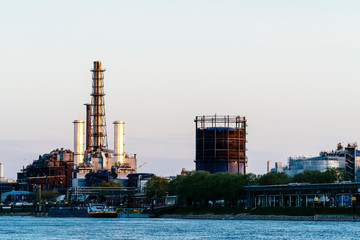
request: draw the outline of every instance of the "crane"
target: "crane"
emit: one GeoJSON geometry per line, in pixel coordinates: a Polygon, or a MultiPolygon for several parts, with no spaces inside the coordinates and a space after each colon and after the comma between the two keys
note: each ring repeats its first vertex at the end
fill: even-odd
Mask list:
{"type": "Polygon", "coordinates": [[[148,163],[146,162],[142,164],[138,167],[136,168],[138,169],[145,165],[146,164],[148,163]]]}

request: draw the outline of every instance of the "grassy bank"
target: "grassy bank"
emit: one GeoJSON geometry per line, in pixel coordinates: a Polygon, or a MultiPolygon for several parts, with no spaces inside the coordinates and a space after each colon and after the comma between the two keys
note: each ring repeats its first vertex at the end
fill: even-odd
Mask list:
{"type": "MultiPolygon", "coordinates": [[[[234,215],[239,214],[262,215],[276,215],[299,216],[313,216],[315,212],[314,207],[267,207],[247,209],[236,207],[180,207],[169,212],[166,214],[178,214],[187,215],[194,214],[192,215],[210,214],[219,215],[230,214],[234,215]]],[[[319,207],[318,211],[319,215],[352,215],[352,208],[340,207],[319,207]]],[[[357,208],[356,213],[357,216],[360,216],[360,208],[357,208]]]]}

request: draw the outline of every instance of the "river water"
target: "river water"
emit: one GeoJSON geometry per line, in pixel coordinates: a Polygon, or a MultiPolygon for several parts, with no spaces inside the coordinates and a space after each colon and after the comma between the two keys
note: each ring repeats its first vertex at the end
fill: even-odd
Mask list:
{"type": "Polygon", "coordinates": [[[4,240],[7,239],[25,240],[30,239],[69,239],[80,240],[89,239],[93,240],[118,239],[360,239],[360,223],[350,222],[322,222],[290,221],[266,221],[258,220],[254,221],[242,220],[194,220],[172,219],[103,219],[81,218],[62,218],[8,217],[0,217],[0,239],[4,240]]]}

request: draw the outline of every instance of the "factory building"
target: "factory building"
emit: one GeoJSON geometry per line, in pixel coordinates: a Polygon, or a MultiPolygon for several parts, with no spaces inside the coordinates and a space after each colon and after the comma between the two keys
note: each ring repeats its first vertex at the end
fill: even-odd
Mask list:
{"type": "Polygon", "coordinates": [[[275,162],[275,168],[271,168],[271,162],[269,159],[267,162],[267,173],[274,172],[283,172],[283,167],[281,162],[275,162]]]}
{"type": "Polygon", "coordinates": [[[314,170],[325,171],[332,168],[344,168],[350,176],[351,179],[356,181],[360,180],[360,152],[357,148],[357,143],[349,143],[345,148],[340,142],[335,151],[324,151],[320,152],[319,156],[307,158],[305,157],[290,157],[288,160],[288,166],[284,168],[285,173],[291,176],[293,176],[306,170],[314,170]]]}
{"type": "Polygon", "coordinates": [[[349,175],[351,180],[353,180],[357,182],[360,182],[360,151],[358,150],[357,149],[357,143],[349,143],[345,149],[344,153],[345,155],[345,162],[344,160],[345,168],[346,171],[349,175]]]}
{"type": "Polygon", "coordinates": [[[41,186],[41,190],[50,190],[55,189],[60,190],[66,190],[67,188],[72,186],[72,169],[74,164],[73,157],[73,153],[68,149],[62,149],[64,148],[54,150],[47,154],[40,155],[38,159],[39,160],[35,160],[30,164],[22,169],[17,175],[17,180],[20,187],[24,190],[31,191],[35,188],[41,186]]]}
{"type": "Polygon", "coordinates": [[[245,117],[224,115],[216,115],[212,116],[198,116],[194,119],[196,127],[196,157],[195,162],[197,171],[202,170],[207,171],[211,173],[222,172],[238,173],[245,174],[246,172],[247,161],[246,152],[246,128],[247,126],[245,117]]]}
{"type": "Polygon", "coordinates": [[[1,194],[12,191],[20,190],[20,186],[17,182],[12,179],[5,179],[4,176],[4,163],[0,163],[0,194],[1,194]]]}
{"type": "Polygon", "coordinates": [[[344,158],[337,155],[330,154],[326,152],[320,152],[319,156],[315,157],[306,158],[304,157],[290,157],[288,160],[288,169],[285,169],[285,173],[291,176],[293,176],[298,173],[300,173],[306,170],[314,170],[325,171],[332,168],[336,168],[340,167],[342,158],[344,158]]]}
{"type": "Polygon", "coordinates": [[[246,186],[245,189],[247,198],[246,203],[246,207],[314,207],[316,203],[316,198],[318,198],[317,204],[330,207],[348,207],[353,204],[352,199],[353,197],[360,198],[359,191],[360,187],[360,183],[348,182],[343,182],[341,183],[324,183],[320,184],[298,183],[293,183],[281,185],[262,185],[246,186]]]}
{"type": "Polygon", "coordinates": [[[105,113],[104,72],[105,72],[100,61],[95,61],[92,71],[92,83],[91,104],[86,104],[86,122],[79,120],[74,120],[74,163],[73,186],[90,186],[97,182],[105,180],[106,181],[111,180],[120,181],[127,178],[127,174],[136,173],[136,155],[131,156],[124,151],[124,121],[114,121],[114,150],[109,150],[108,145],[105,113]],[[85,131],[84,125],[86,125],[86,135],[85,131]],[[86,137],[84,142],[84,133],[86,137]]]}
{"type": "Polygon", "coordinates": [[[275,167],[270,169],[271,172],[279,172],[277,173],[283,172],[283,170],[282,163],[280,162],[275,162],[275,167]]]}

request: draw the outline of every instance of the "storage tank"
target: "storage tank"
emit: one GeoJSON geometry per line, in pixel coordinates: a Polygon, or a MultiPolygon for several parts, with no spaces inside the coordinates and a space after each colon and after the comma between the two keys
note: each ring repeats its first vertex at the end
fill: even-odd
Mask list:
{"type": "Polygon", "coordinates": [[[115,163],[118,163],[123,164],[124,160],[124,124],[126,124],[122,121],[115,121],[114,123],[113,121],[114,127],[114,149],[115,163]]]}
{"type": "Polygon", "coordinates": [[[76,120],[72,123],[74,123],[74,165],[76,166],[82,163],[84,158],[84,121],[80,120],[76,120]]]}
{"type": "Polygon", "coordinates": [[[196,171],[203,170],[212,173],[221,172],[240,173],[245,174],[246,172],[247,159],[246,154],[246,121],[245,117],[224,115],[216,115],[212,116],[197,116],[195,120],[196,126],[196,171]]]}

